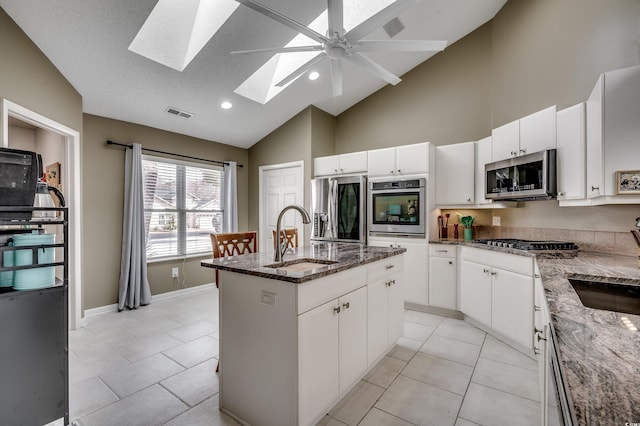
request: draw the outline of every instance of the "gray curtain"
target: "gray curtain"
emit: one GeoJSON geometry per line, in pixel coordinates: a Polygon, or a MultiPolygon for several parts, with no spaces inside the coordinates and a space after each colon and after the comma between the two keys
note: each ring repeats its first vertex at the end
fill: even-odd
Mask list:
{"type": "Polygon", "coordinates": [[[142,150],[140,144],[133,144],[132,148],[126,149],[125,160],[124,210],[121,267],[119,285],[119,293],[118,310],[121,311],[125,308],[134,309],[151,302],[151,292],[147,276],[146,255],[146,245],[142,164],[142,150]]]}
{"type": "Polygon", "coordinates": [[[237,179],[236,174],[237,164],[233,161],[227,161],[224,166],[224,203],[223,207],[224,211],[223,218],[223,232],[238,232],[237,192],[237,179]]]}

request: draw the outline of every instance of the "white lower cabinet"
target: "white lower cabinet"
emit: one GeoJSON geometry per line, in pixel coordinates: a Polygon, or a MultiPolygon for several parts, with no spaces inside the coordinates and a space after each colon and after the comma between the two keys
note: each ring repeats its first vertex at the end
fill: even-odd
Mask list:
{"type": "Polygon", "coordinates": [[[529,257],[495,252],[487,250],[464,247],[461,250],[461,275],[460,279],[461,297],[461,311],[466,315],[491,328],[507,338],[529,350],[533,349],[534,315],[533,271],[534,259],[529,257]]]}
{"type": "Polygon", "coordinates": [[[361,288],[306,312],[298,317],[299,368],[298,379],[300,396],[299,403],[299,424],[310,424],[317,418],[318,414],[329,407],[360,378],[367,368],[367,286],[361,288]]]}
{"type": "Polygon", "coordinates": [[[369,237],[368,245],[380,247],[399,247],[408,249],[404,254],[405,262],[405,266],[404,301],[424,305],[428,305],[429,302],[428,297],[428,245],[426,240],[405,238],[403,239],[375,236],[377,237],[369,237]]]}
{"type": "Polygon", "coordinates": [[[401,259],[394,257],[380,263],[369,266],[368,271],[369,282],[367,295],[368,299],[368,367],[373,366],[403,334],[404,320],[404,280],[403,265],[401,259]]]}
{"type": "Polygon", "coordinates": [[[453,310],[457,309],[457,275],[456,246],[439,244],[429,244],[429,305],[453,310]]]}

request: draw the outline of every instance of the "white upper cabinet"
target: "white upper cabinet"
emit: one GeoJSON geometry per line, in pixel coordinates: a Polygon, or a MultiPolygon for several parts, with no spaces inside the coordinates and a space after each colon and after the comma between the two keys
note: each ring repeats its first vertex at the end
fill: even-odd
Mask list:
{"type": "Polygon", "coordinates": [[[557,179],[558,201],[586,199],[586,117],[585,113],[586,109],[585,103],[581,103],[557,112],[557,179]]]}
{"type": "Polygon", "coordinates": [[[541,151],[549,149],[555,149],[557,145],[556,126],[557,115],[556,106],[554,105],[520,119],[520,134],[519,155],[527,154],[541,151]]]}
{"type": "MultiPolygon", "coordinates": [[[[604,73],[600,76],[592,93],[587,102],[587,197],[592,198],[603,196],[614,196],[618,194],[617,189],[616,172],[620,171],[640,169],[640,121],[637,114],[640,109],[640,65],[604,73]]],[[[610,200],[613,202],[640,203],[640,197],[625,195],[610,200]]]]}
{"type": "Polygon", "coordinates": [[[429,143],[422,143],[418,144],[406,145],[396,147],[373,150],[368,151],[368,176],[389,176],[398,175],[421,174],[429,173],[429,157],[432,149],[429,143]]]}
{"type": "Polygon", "coordinates": [[[492,161],[497,161],[520,155],[528,154],[548,149],[552,149],[556,148],[556,107],[555,105],[542,110],[494,129],[492,132],[492,161]]]}
{"type": "Polygon", "coordinates": [[[367,152],[365,151],[322,157],[318,157],[314,159],[314,176],[321,176],[345,174],[360,173],[366,173],[367,169],[367,152]]]}
{"type": "Polygon", "coordinates": [[[485,199],[486,188],[485,187],[485,179],[486,179],[484,166],[491,161],[492,137],[487,137],[476,142],[475,169],[475,198],[476,204],[481,205],[491,204],[492,200],[485,199]]]}
{"type": "Polygon", "coordinates": [[[462,143],[439,146],[435,148],[436,157],[435,162],[436,206],[474,204],[475,200],[475,142],[462,143]]]}
{"type": "Polygon", "coordinates": [[[519,120],[515,120],[492,130],[492,142],[491,161],[497,161],[518,155],[519,146],[520,124],[519,120]]]}

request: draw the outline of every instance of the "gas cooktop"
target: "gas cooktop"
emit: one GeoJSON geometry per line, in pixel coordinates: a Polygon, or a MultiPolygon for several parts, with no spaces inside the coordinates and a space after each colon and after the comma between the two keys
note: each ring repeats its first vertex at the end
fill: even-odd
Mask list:
{"type": "Polygon", "coordinates": [[[554,241],[538,241],[515,239],[483,239],[479,240],[474,240],[473,243],[484,244],[491,246],[517,249],[530,251],[535,250],[557,251],[562,250],[578,250],[579,247],[574,242],[554,241]]]}

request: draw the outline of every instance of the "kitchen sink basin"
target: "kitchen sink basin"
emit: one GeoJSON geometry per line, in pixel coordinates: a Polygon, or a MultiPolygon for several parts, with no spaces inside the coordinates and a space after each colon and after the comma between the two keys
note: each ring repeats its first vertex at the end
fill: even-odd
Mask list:
{"type": "Polygon", "coordinates": [[[578,295],[583,305],[591,308],[608,310],[618,312],[640,315],[640,285],[634,285],[617,282],[608,282],[605,280],[586,280],[569,278],[569,281],[578,295]]]}
{"type": "Polygon", "coordinates": [[[265,265],[265,267],[270,268],[293,272],[303,272],[314,269],[317,269],[323,266],[339,263],[335,261],[325,259],[305,258],[300,259],[296,259],[294,260],[265,265]]]}

